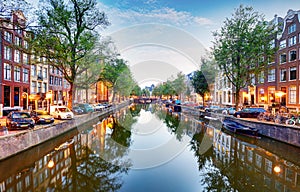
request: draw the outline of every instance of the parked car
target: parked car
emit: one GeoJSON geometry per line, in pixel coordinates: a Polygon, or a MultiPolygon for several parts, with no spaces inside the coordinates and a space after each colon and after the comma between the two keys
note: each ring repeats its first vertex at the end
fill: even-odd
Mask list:
{"type": "Polygon", "coordinates": [[[90,104],[86,103],[80,103],[75,106],[77,106],[81,108],[84,112],[85,113],[95,112],[94,111],[94,109],[90,104]]]}
{"type": "Polygon", "coordinates": [[[21,129],[34,128],[35,124],[34,120],[33,120],[28,112],[15,111],[11,111],[7,116],[6,121],[6,125],[8,129],[21,129]]]}
{"type": "Polygon", "coordinates": [[[94,104],[93,107],[95,111],[101,111],[105,109],[107,107],[105,105],[98,103],[100,104],[94,104]]]}
{"type": "Polygon", "coordinates": [[[34,120],[36,124],[49,124],[54,122],[54,118],[48,111],[42,110],[34,110],[33,112],[32,110],[30,114],[31,116],[34,120]]]}
{"type": "Polygon", "coordinates": [[[215,112],[221,109],[219,106],[216,106],[212,105],[210,106],[205,108],[205,112],[215,112]]]}
{"type": "Polygon", "coordinates": [[[244,108],[246,109],[242,109],[241,111],[236,111],[233,116],[237,117],[238,118],[257,118],[257,116],[261,113],[266,112],[266,110],[262,108],[244,108]]]}
{"type": "Polygon", "coordinates": [[[73,109],[72,110],[74,114],[79,115],[84,113],[84,111],[78,106],[73,106],[73,109]]]}
{"type": "Polygon", "coordinates": [[[72,119],[74,118],[74,114],[73,113],[70,109],[65,106],[50,106],[50,115],[52,115],[55,117],[53,118],[62,119],[72,119]]]}
{"type": "Polygon", "coordinates": [[[236,111],[235,107],[231,107],[223,109],[222,114],[229,115],[233,115],[236,111]]]}

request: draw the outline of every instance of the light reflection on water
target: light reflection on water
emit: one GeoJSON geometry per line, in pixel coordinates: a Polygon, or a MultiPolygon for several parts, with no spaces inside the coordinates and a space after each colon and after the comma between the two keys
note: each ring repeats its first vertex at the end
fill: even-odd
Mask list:
{"type": "Polygon", "coordinates": [[[0,163],[0,191],[24,191],[28,190],[35,191],[105,191],[198,191],[300,191],[300,178],[299,159],[300,149],[267,139],[255,140],[244,137],[235,137],[219,130],[218,123],[203,127],[196,116],[192,118],[182,114],[170,114],[158,105],[137,105],[130,108],[125,108],[109,117],[102,119],[97,124],[86,125],[87,129],[79,132],[74,131],[62,137],[4,161],[0,163]]]}

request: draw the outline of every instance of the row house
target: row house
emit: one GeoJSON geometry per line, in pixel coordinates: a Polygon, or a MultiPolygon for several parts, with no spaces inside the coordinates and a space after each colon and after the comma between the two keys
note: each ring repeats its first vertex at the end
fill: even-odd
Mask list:
{"type": "Polygon", "coordinates": [[[21,11],[15,11],[10,18],[0,18],[0,57],[1,73],[0,81],[1,85],[0,92],[0,101],[4,108],[5,107],[21,108],[24,106],[28,106],[28,97],[30,89],[30,57],[26,51],[28,48],[28,40],[27,42],[28,33],[24,30],[26,22],[26,18],[21,11]]]}
{"type": "Polygon", "coordinates": [[[63,75],[60,70],[47,64],[46,58],[36,56],[32,54],[29,54],[28,47],[28,43],[33,34],[25,30],[26,26],[26,19],[21,11],[13,11],[11,18],[0,18],[0,82],[1,86],[0,93],[0,103],[3,105],[4,109],[49,109],[50,105],[60,104],[63,105],[67,104],[68,92],[70,89],[70,85],[63,77],[63,75]]]}
{"type": "MultiPolygon", "coordinates": [[[[284,18],[278,17],[277,14],[271,22],[279,26],[279,33],[275,39],[271,43],[272,46],[276,46],[278,50],[273,58],[268,58],[268,67],[267,71],[263,71],[256,77],[253,76],[252,82],[239,93],[240,97],[240,106],[253,106],[253,105],[267,108],[270,107],[284,106],[292,111],[300,111],[300,30],[300,11],[289,10],[284,18]]],[[[234,105],[234,88],[224,79],[221,73],[217,77],[215,86],[216,88],[214,102],[221,105],[234,105]]]]}

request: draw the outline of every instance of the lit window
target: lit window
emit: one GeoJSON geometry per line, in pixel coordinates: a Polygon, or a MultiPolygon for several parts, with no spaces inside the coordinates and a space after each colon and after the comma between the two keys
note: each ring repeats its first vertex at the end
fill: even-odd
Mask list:
{"type": "Polygon", "coordinates": [[[291,104],[295,104],[296,102],[296,86],[292,86],[290,87],[289,88],[289,103],[291,104]]]}

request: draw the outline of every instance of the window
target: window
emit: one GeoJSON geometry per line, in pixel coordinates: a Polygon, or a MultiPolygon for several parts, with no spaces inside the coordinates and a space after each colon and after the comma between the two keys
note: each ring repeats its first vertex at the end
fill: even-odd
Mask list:
{"type": "Polygon", "coordinates": [[[36,65],[32,65],[31,68],[31,72],[32,76],[36,76],[37,74],[37,72],[36,65]]]}
{"type": "Polygon", "coordinates": [[[49,84],[52,85],[53,85],[53,76],[51,74],[50,77],[49,84]]]}
{"type": "Polygon", "coordinates": [[[281,54],[280,57],[280,62],[281,64],[286,62],[286,54],[284,53],[285,54],[281,54]]]}
{"type": "Polygon", "coordinates": [[[21,38],[16,36],[15,39],[15,45],[20,46],[22,45],[22,39],[21,38]]]}
{"type": "Polygon", "coordinates": [[[24,48],[27,49],[28,49],[28,43],[25,39],[24,41],[24,48]]]}
{"type": "Polygon", "coordinates": [[[18,34],[22,34],[22,29],[18,26],[14,27],[16,28],[16,31],[18,34]]]}
{"type": "Polygon", "coordinates": [[[20,82],[20,77],[21,71],[20,67],[16,66],[14,68],[14,81],[20,82]]]}
{"type": "Polygon", "coordinates": [[[270,174],[272,173],[272,161],[271,161],[267,159],[265,159],[265,171],[270,174]]]}
{"type": "Polygon", "coordinates": [[[6,63],[4,63],[4,80],[11,80],[11,65],[6,63]]]}
{"type": "Polygon", "coordinates": [[[12,60],[12,49],[6,46],[4,46],[4,59],[8,60],[12,60]]]}
{"type": "Polygon", "coordinates": [[[48,75],[48,70],[49,69],[45,68],[43,70],[43,78],[45,78],[46,79],[48,75]]]}
{"type": "Polygon", "coordinates": [[[28,83],[29,81],[29,70],[25,68],[23,68],[23,81],[24,83],[28,83]]]}
{"type": "Polygon", "coordinates": [[[19,50],[15,50],[15,56],[14,61],[18,63],[22,62],[21,61],[21,54],[19,50]]]}
{"type": "Polygon", "coordinates": [[[264,71],[261,71],[258,77],[259,83],[264,83],[264,71]]]}
{"type": "Polygon", "coordinates": [[[292,33],[296,31],[296,24],[293,24],[289,26],[288,29],[288,34],[292,33]]]}
{"type": "Polygon", "coordinates": [[[47,83],[43,83],[43,93],[46,93],[47,91],[47,83]]]}
{"type": "Polygon", "coordinates": [[[293,86],[289,87],[289,103],[292,104],[296,104],[296,86],[293,86]]]}
{"type": "Polygon", "coordinates": [[[25,53],[23,53],[23,63],[25,64],[29,64],[29,58],[27,54],[25,53]]]}
{"type": "Polygon", "coordinates": [[[5,31],[4,34],[4,40],[5,40],[10,43],[12,42],[12,34],[9,32],[5,31]]]}
{"type": "Polygon", "coordinates": [[[269,69],[268,74],[268,82],[274,82],[275,80],[275,69],[269,69]]]}
{"type": "Polygon", "coordinates": [[[36,93],[36,86],[37,86],[35,81],[32,81],[31,86],[31,93],[36,93]]]}
{"type": "Polygon", "coordinates": [[[281,82],[286,81],[286,69],[281,69],[280,72],[280,80],[281,82]]]}
{"type": "Polygon", "coordinates": [[[286,40],[282,40],[281,42],[280,40],[280,48],[283,49],[281,48],[286,48],[286,40]]]}
{"type": "Polygon", "coordinates": [[[38,91],[36,92],[41,93],[42,83],[40,82],[38,82],[38,91]]]}
{"type": "Polygon", "coordinates": [[[296,36],[292,36],[294,37],[289,38],[289,46],[292,46],[296,44],[296,36]]]}
{"type": "Polygon", "coordinates": [[[296,55],[296,50],[293,50],[289,52],[289,61],[292,61],[296,60],[297,56],[296,55]]]}
{"type": "Polygon", "coordinates": [[[291,67],[290,70],[290,80],[296,80],[297,70],[297,68],[295,67],[291,67]]]}

